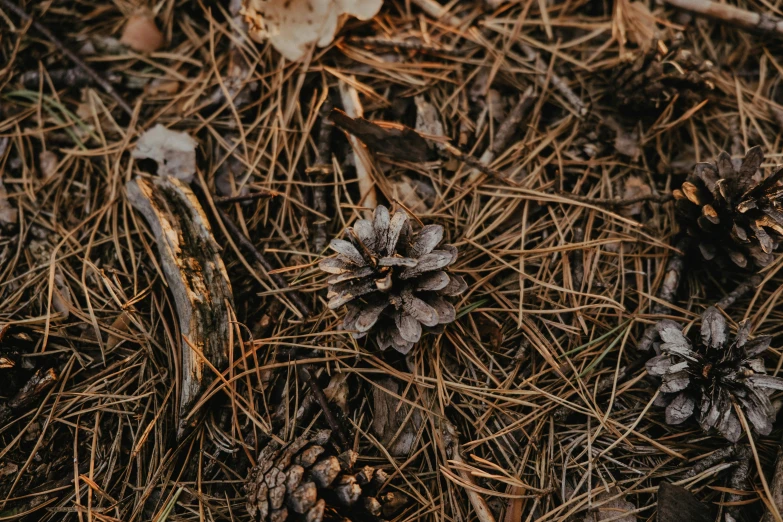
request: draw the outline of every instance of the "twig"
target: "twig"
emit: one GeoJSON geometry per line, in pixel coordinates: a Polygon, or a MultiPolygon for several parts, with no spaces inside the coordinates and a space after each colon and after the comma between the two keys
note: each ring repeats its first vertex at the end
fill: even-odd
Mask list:
{"type": "Polygon", "coordinates": [[[280,195],[277,191],[269,190],[262,190],[261,191],[251,194],[221,197],[213,197],[214,202],[221,205],[251,201],[259,199],[276,197],[280,195]]]}
{"type": "MultiPolygon", "coordinates": [[[[243,247],[251,253],[256,261],[265,269],[272,280],[279,289],[290,289],[285,281],[279,274],[269,273],[274,269],[265,257],[234,223],[224,210],[217,208],[218,212],[226,228],[233,238],[243,247]]],[[[297,290],[290,290],[289,295],[291,300],[298,310],[306,317],[311,316],[311,310],[297,290]]]]}
{"type": "Polygon", "coordinates": [[[620,207],[627,206],[642,202],[651,202],[663,204],[673,200],[672,194],[654,195],[647,195],[624,199],[596,198],[592,198],[585,196],[560,191],[560,195],[576,201],[610,207],[620,207]]]}
{"type": "MultiPolygon", "coordinates": [[[[461,456],[460,451],[459,436],[454,425],[449,422],[444,420],[444,424],[441,429],[442,442],[447,454],[451,460],[459,464],[464,464],[464,460],[461,456]]],[[[482,496],[471,488],[465,488],[465,491],[474,509],[476,516],[480,522],[495,522],[495,519],[486,502],[482,496]]],[[[460,478],[468,484],[475,485],[474,477],[460,465],[456,470],[460,478]]]]}
{"type": "Polygon", "coordinates": [[[663,0],[668,4],[674,7],[696,13],[721,22],[750,31],[771,34],[783,35],[783,20],[761,13],[752,12],[727,4],[714,2],[707,0],[663,0]]]}
{"type": "Polygon", "coordinates": [[[519,184],[507,177],[497,170],[490,167],[481,162],[481,160],[463,152],[456,147],[448,143],[445,143],[441,153],[447,158],[451,157],[460,161],[497,180],[514,187],[519,186],[519,184]]]}
{"type": "Polygon", "coordinates": [[[748,292],[756,287],[761,283],[762,279],[761,275],[753,275],[748,279],[742,283],[741,283],[731,292],[716,303],[717,308],[725,309],[734,304],[734,302],[748,292]]]}
{"type": "Polygon", "coordinates": [[[314,396],[320,405],[322,409],[324,416],[332,431],[338,438],[342,450],[349,449],[348,440],[344,433],[338,420],[330,408],[328,400],[320,386],[317,383],[308,369],[304,366],[298,366],[299,377],[309,386],[314,396]]]}
{"type": "MultiPolygon", "coordinates": [[[[535,100],[534,95],[534,90],[531,85],[524,93],[517,103],[509,113],[496,132],[493,144],[486,149],[479,160],[484,165],[488,165],[494,160],[496,156],[506,148],[517,129],[533,105],[535,100]]],[[[482,172],[475,166],[468,178],[469,182],[474,181],[482,172]]]]}
{"type": "Polygon", "coordinates": [[[711,467],[719,463],[727,460],[731,458],[735,455],[738,446],[733,445],[731,446],[726,446],[719,449],[703,459],[699,460],[691,469],[686,472],[685,477],[690,478],[697,476],[711,467]]]}
{"type": "MultiPolygon", "coordinates": [[[[550,82],[555,89],[559,91],[576,110],[579,116],[583,117],[587,115],[588,109],[586,105],[581,99],[560,76],[553,72],[550,75],[550,82]]],[[[539,52],[526,44],[520,44],[521,47],[528,59],[534,61],[537,71],[546,71],[547,68],[542,59],[539,52]]],[[[547,82],[545,73],[539,72],[537,76],[537,80],[542,88],[545,88],[547,82]]]]}
{"type": "Polygon", "coordinates": [[[119,95],[110,83],[100,75],[77,55],[72,51],[45,26],[41,23],[32,18],[29,14],[10,0],[0,0],[0,3],[25,21],[31,23],[33,27],[41,33],[64,54],[89,76],[129,115],[133,116],[133,110],[129,104],[119,95]]]}
{"type": "Polygon", "coordinates": [[[403,41],[377,37],[350,37],[349,42],[370,47],[392,48],[422,52],[434,54],[451,55],[463,55],[462,51],[457,49],[445,48],[429,45],[419,40],[405,40],[403,41]]]}
{"type": "MultiPolygon", "coordinates": [[[[667,263],[663,281],[657,295],[659,300],[653,304],[651,312],[654,315],[661,315],[667,313],[671,308],[662,302],[671,302],[679,288],[681,277],[684,267],[684,253],[689,248],[690,242],[690,238],[684,237],[679,240],[675,246],[675,251],[667,263]]],[[[650,325],[644,332],[638,347],[641,351],[648,351],[652,345],[657,332],[655,325],[650,325]]]]}
{"type": "MultiPolygon", "coordinates": [[[[313,207],[316,212],[322,215],[327,215],[326,183],[327,173],[331,170],[330,147],[333,126],[326,121],[332,109],[330,102],[326,102],[321,107],[320,116],[321,122],[318,135],[316,164],[314,169],[316,185],[313,189],[313,207]]],[[[327,240],[327,230],[326,223],[323,219],[319,219],[314,223],[313,246],[315,252],[320,252],[324,250],[327,240]]]]}

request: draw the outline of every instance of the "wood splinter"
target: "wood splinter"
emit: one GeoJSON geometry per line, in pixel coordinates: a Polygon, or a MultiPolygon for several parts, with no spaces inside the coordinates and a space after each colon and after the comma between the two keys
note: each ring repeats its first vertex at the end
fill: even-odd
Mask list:
{"type": "Polygon", "coordinates": [[[229,337],[229,308],[233,308],[232,291],[227,273],[207,218],[197,199],[189,187],[175,178],[139,178],[128,182],[126,186],[128,201],[143,215],[156,239],[160,264],[175,302],[181,337],[181,348],[179,402],[177,421],[179,439],[194,420],[191,409],[214,377],[213,369],[222,370],[227,364],[227,345],[229,337]]]}

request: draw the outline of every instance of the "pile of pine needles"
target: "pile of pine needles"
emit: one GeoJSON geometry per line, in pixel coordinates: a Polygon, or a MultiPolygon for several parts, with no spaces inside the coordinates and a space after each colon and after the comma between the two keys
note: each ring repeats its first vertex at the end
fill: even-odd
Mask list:
{"type": "MultiPolygon", "coordinates": [[[[731,459],[691,474],[695,464],[728,444],[694,425],[667,427],[637,346],[646,327],[663,317],[691,321],[746,280],[689,257],[670,307],[656,307],[678,229],[669,195],[696,162],[762,145],[768,168],[781,160],[780,43],[659,5],[652,12],[656,37],[711,63],[707,88],[696,103],[671,98],[637,113],[618,107],[616,72],[647,52],[627,1],[452,1],[447,12],[432,1],[388,0],[373,21],[348,21],[332,44],[295,63],[243,36],[223,3],[162,0],[153,6],[167,45],[147,55],[112,44],[135,4],[55,1],[17,4],[56,35],[56,43],[12,11],[0,7],[0,116],[0,212],[9,205],[17,219],[0,233],[0,324],[11,324],[3,346],[14,365],[0,369],[0,403],[10,402],[34,376],[51,379],[5,414],[0,427],[0,520],[247,520],[242,485],[261,447],[272,438],[288,439],[314,427],[329,427],[312,390],[326,387],[331,407],[362,463],[384,468],[391,478],[388,488],[409,499],[397,520],[472,520],[482,502],[496,520],[579,520],[610,516],[599,507],[610,498],[630,502],[639,521],[655,518],[657,485],[664,480],[687,486],[703,503],[725,503],[731,459]],[[178,327],[150,230],[125,199],[124,183],[151,167],[130,157],[139,134],[158,124],[186,132],[199,140],[197,183],[232,282],[236,310],[228,367],[202,398],[203,417],[186,437],[177,440],[178,327]],[[409,357],[379,352],[339,329],[342,316],[326,309],[326,276],[316,268],[328,242],[373,206],[361,187],[369,181],[376,202],[404,206],[421,222],[442,224],[461,256],[453,267],[470,287],[457,304],[458,319],[440,335],[426,336],[409,357]],[[422,105],[431,104],[444,133],[464,156],[415,163],[376,152],[360,167],[349,143],[324,117],[355,89],[366,117],[414,126],[422,105]],[[57,71],[72,68],[63,45],[112,82],[113,94],[89,79],[64,81],[57,71]],[[385,433],[379,415],[404,421],[385,433]],[[257,251],[238,241],[231,224],[257,251]],[[404,451],[389,451],[405,435],[404,451]],[[381,414],[383,395],[394,399],[381,414]]],[[[773,335],[772,358],[782,355],[781,259],[762,273],[762,282],[726,309],[734,323],[750,317],[757,335],[773,335]]],[[[742,498],[751,519],[764,511],[781,428],[754,443],[749,489],[742,498]]],[[[768,3],[740,0],[740,6],[758,13],[771,9],[768,3]]],[[[783,357],[766,364],[778,372],[783,357]]]]}

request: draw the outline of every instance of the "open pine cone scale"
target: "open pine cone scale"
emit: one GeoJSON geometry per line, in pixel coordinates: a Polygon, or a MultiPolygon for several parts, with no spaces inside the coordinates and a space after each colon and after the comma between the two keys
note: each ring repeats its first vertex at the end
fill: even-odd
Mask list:
{"type": "Polygon", "coordinates": [[[355,330],[354,336],[359,339],[374,330],[379,349],[391,347],[402,353],[407,353],[422,336],[424,329],[437,330],[440,326],[456,320],[456,309],[446,298],[461,294],[467,288],[463,279],[445,270],[457,260],[457,249],[450,245],[437,246],[443,241],[444,231],[440,225],[427,225],[417,232],[413,232],[408,215],[402,210],[390,215],[387,207],[377,206],[372,220],[359,219],[347,232],[348,240],[334,239],[329,245],[337,254],[320,262],[320,269],[333,275],[328,280],[329,290],[327,295],[329,309],[336,309],[347,304],[347,312],[343,322],[344,329],[355,330]]]}

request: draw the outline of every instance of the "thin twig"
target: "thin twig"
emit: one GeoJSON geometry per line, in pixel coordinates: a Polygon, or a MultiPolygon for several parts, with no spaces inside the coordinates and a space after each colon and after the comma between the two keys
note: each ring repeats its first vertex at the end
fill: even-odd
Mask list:
{"type": "MultiPolygon", "coordinates": [[[[321,122],[318,134],[316,164],[314,168],[316,185],[313,189],[313,210],[322,215],[327,215],[327,200],[325,183],[327,178],[327,173],[331,171],[330,148],[333,126],[326,121],[333,107],[327,100],[321,107],[320,116],[321,122]]],[[[323,219],[319,219],[314,223],[313,246],[315,252],[321,252],[325,248],[327,240],[327,230],[326,223],[323,219]]]]}
{"type": "Polygon", "coordinates": [[[133,110],[129,104],[119,95],[110,83],[72,51],[44,25],[36,20],[25,11],[10,0],[0,0],[0,3],[25,21],[31,23],[33,27],[41,33],[64,54],[97,83],[129,116],[133,116],[133,110]]]}
{"type": "Polygon", "coordinates": [[[460,149],[448,143],[444,143],[444,146],[442,152],[447,158],[451,157],[458,160],[475,169],[497,180],[514,187],[519,186],[519,184],[505,176],[503,173],[484,164],[477,158],[461,151],[460,149]]]}
{"type": "Polygon", "coordinates": [[[716,303],[716,306],[724,310],[734,304],[734,302],[751,290],[757,287],[761,282],[763,278],[757,274],[750,277],[745,281],[741,283],[731,292],[716,303]]]}
{"type": "Polygon", "coordinates": [[[560,191],[560,195],[576,201],[609,207],[622,207],[632,205],[643,202],[651,202],[663,204],[673,200],[672,194],[654,195],[647,195],[624,199],[594,198],[560,191]]]}
{"type": "Polygon", "coordinates": [[[256,261],[265,269],[272,280],[279,289],[289,289],[288,294],[291,300],[304,317],[308,317],[312,314],[310,309],[299,292],[295,290],[290,290],[285,280],[278,274],[272,273],[273,267],[266,258],[244,234],[233,222],[226,212],[218,207],[218,212],[226,228],[233,238],[243,247],[251,253],[256,261]]]}
{"type": "Polygon", "coordinates": [[[225,205],[234,203],[238,203],[257,200],[259,199],[276,197],[280,195],[279,192],[271,190],[262,190],[259,192],[244,195],[220,197],[213,197],[213,199],[216,204],[225,205]]]}

